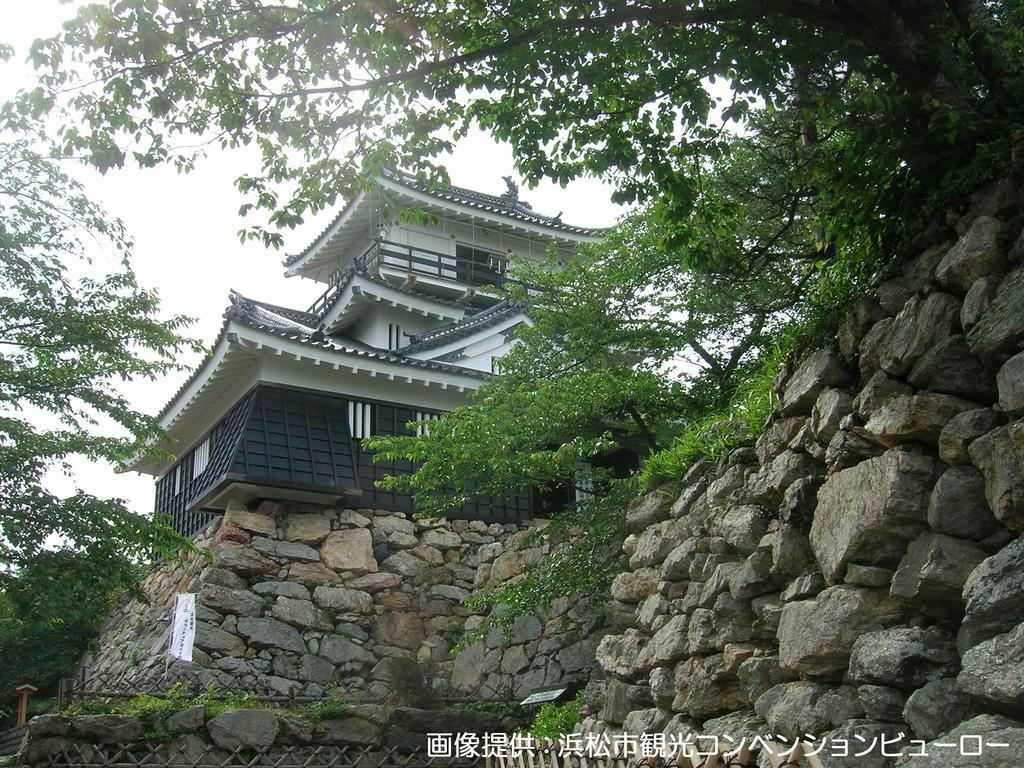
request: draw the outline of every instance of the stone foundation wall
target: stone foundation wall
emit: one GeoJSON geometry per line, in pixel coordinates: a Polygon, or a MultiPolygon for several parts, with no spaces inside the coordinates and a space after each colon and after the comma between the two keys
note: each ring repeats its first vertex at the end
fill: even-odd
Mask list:
{"type": "Polygon", "coordinates": [[[445,696],[509,700],[520,698],[544,686],[590,678],[598,637],[593,632],[596,621],[586,609],[562,604],[549,613],[520,618],[510,639],[498,633],[454,657],[449,651],[469,623],[470,629],[483,621],[461,605],[474,589],[516,578],[525,564],[539,558],[548,545],[519,546],[530,530],[476,521],[413,521],[400,513],[362,509],[332,509],[264,502],[255,510],[232,504],[223,516],[195,539],[202,552],[183,565],[165,560],[141,584],[148,601],[130,600],[111,614],[84,671],[90,688],[110,690],[164,689],[176,680],[272,695],[318,696],[335,687],[341,696],[383,701],[394,698],[391,658],[417,659],[445,696]],[[197,594],[197,627],[193,665],[176,662],[164,673],[171,604],[177,591],[197,594]]]}
{"type": "Polygon", "coordinates": [[[971,209],[855,310],[839,334],[837,347],[816,352],[776,382],[778,405],[771,424],[755,444],[737,449],[715,463],[699,462],[672,496],[657,491],[639,499],[627,510],[630,535],[623,546],[631,568],[614,581],[610,611],[616,628],[598,647],[601,675],[587,687],[587,731],[676,732],[845,737],[853,744],[899,733],[928,742],[981,733],[1012,745],[975,758],[940,749],[941,758],[883,757],[878,750],[865,757],[823,758],[826,765],[868,767],[898,765],[1024,765],[1024,458],[1024,243],[1020,236],[1020,190],[1005,181],[976,196],[971,209]]]}

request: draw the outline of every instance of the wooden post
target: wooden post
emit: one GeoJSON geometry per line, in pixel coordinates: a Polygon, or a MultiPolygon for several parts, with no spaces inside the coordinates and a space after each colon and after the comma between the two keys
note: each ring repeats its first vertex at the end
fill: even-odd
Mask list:
{"type": "Polygon", "coordinates": [[[28,697],[33,693],[37,692],[38,689],[28,684],[24,684],[14,689],[14,692],[19,696],[16,726],[23,726],[27,721],[27,707],[28,697]]]}

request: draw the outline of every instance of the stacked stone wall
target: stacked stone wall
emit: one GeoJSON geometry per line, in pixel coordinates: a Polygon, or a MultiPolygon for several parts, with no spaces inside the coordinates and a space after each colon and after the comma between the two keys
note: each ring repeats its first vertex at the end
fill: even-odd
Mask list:
{"type": "Polygon", "coordinates": [[[861,757],[820,756],[829,766],[953,765],[1024,766],[1024,400],[1024,241],[1020,236],[1020,188],[1006,180],[976,195],[970,207],[897,273],[856,306],[831,349],[818,350],[776,381],[778,404],[768,428],[755,443],[693,466],[679,490],[654,492],[635,501],[627,512],[629,570],[615,579],[609,611],[614,627],[597,648],[600,675],[587,687],[587,732],[659,732],[833,737],[858,745],[896,736],[931,743],[931,757],[885,757],[878,748],[861,757]],[[934,747],[966,733],[1012,744],[974,758],[934,747]]]}
{"type": "Polygon", "coordinates": [[[456,655],[451,650],[464,631],[478,626],[484,617],[472,614],[462,603],[476,589],[518,578],[524,565],[539,558],[549,545],[521,546],[530,529],[464,520],[413,520],[400,513],[363,509],[333,509],[265,501],[253,510],[232,503],[224,515],[195,539],[200,552],[183,563],[164,561],[141,584],[146,600],[129,600],[111,614],[83,671],[91,690],[141,691],[166,689],[177,679],[205,689],[213,682],[222,690],[242,690],[272,696],[319,696],[333,692],[345,698],[385,701],[396,699],[393,658],[413,659],[443,697],[517,700],[544,686],[588,680],[594,662],[596,618],[582,606],[558,605],[548,612],[520,618],[508,638],[500,632],[456,655]],[[193,663],[173,662],[168,669],[165,655],[172,602],[179,591],[197,594],[197,622],[193,663]]]}

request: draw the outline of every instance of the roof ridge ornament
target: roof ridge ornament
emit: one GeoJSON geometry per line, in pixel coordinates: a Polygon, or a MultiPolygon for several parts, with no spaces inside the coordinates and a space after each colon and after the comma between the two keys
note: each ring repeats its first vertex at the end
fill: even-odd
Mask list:
{"type": "Polygon", "coordinates": [[[512,202],[519,202],[519,187],[514,181],[512,176],[503,176],[502,178],[506,185],[506,192],[501,196],[504,198],[512,202]]]}

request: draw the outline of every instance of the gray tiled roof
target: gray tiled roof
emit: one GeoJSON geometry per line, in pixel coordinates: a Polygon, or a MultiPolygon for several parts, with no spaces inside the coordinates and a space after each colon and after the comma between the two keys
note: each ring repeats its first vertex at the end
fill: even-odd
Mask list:
{"type": "Polygon", "coordinates": [[[485,378],[489,375],[484,372],[440,362],[417,360],[400,356],[388,350],[370,346],[344,335],[325,335],[321,332],[319,339],[313,338],[317,328],[294,320],[279,312],[278,307],[250,299],[233,292],[231,296],[232,303],[226,312],[226,316],[243,324],[290,340],[327,350],[419,368],[469,376],[476,378],[485,378]]]}
{"type": "Polygon", "coordinates": [[[520,303],[506,299],[491,307],[468,317],[422,333],[411,336],[409,344],[398,349],[398,353],[404,355],[438,347],[469,336],[480,330],[497,324],[506,319],[525,312],[525,307],[520,303]]]}

